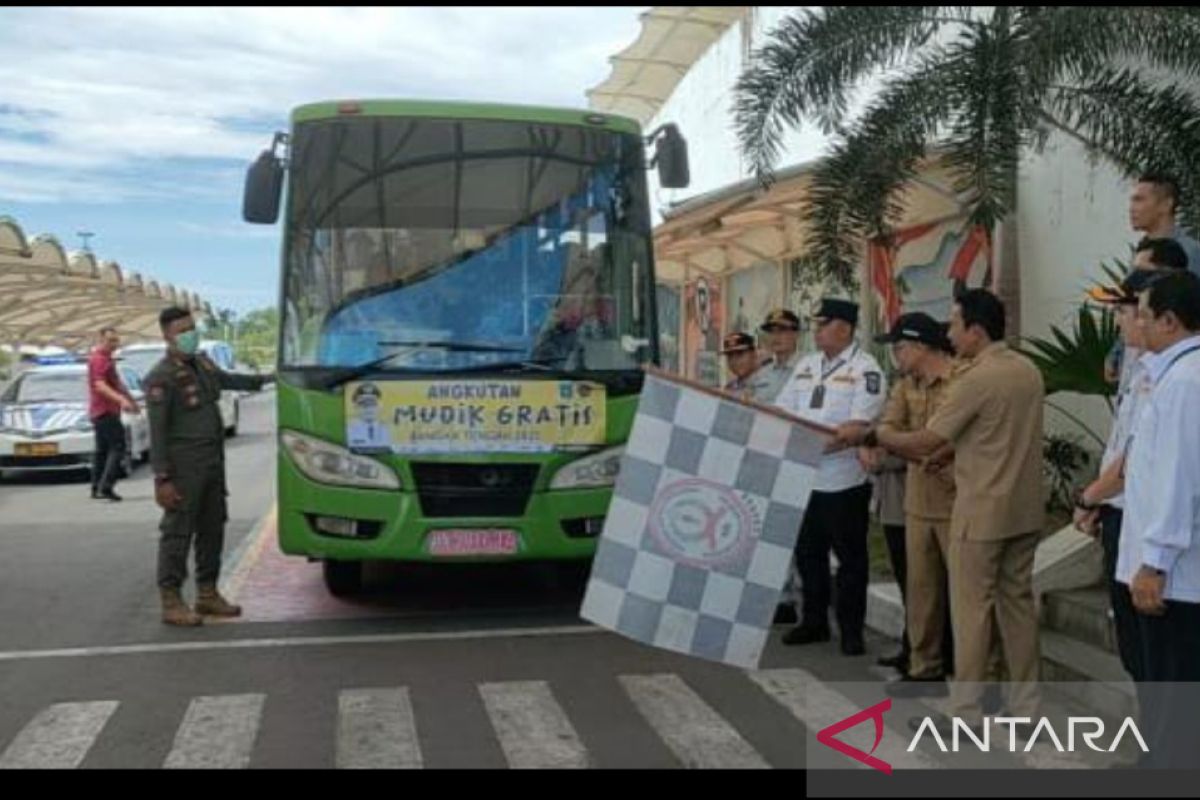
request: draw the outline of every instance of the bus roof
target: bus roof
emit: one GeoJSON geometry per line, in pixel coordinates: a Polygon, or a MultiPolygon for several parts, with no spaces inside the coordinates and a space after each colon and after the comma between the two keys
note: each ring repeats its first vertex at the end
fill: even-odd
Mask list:
{"type": "Polygon", "coordinates": [[[325,101],[304,105],[294,108],[291,118],[292,124],[350,116],[380,116],[478,119],[601,127],[624,133],[641,134],[641,126],[636,120],[626,117],[586,110],[551,107],[469,102],[389,99],[361,99],[357,100],[325,101]]]}

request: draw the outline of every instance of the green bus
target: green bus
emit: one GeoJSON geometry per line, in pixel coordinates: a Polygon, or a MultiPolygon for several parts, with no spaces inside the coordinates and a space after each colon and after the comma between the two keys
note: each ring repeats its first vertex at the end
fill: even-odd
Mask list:
{"type": "Polygon", "coordinates": [[[673,124],[645,136],[635,120],[587,111],[508,105],[394,100],[362,100],[305,104],[292,112],[290,133],[278,133],[247,173],[242,215],[249,223],[274,224],[283,208],[278,364],[278,538],[282,552],[322,561],[326,585],[337,596],[360,590],[365,561],[479,562],[584,560],[593,556],[642,384],[642,365],[659,363],[655,282],[646,169],[656,167],[663,187],[688,185],[687,146],[673,124]]]}

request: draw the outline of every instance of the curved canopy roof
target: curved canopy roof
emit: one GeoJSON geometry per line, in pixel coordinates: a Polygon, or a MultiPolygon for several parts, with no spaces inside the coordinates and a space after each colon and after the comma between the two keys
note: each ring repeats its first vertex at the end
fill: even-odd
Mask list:
{"type": "Polygon", "coordinates": [[[645,125],[668,98],[691,66],[728,28],[747,14],[749,7],[686,7],[658,6],[640,15],[642,29],[638,38],[628,47],[610,59],[613,71],[604,82],[586,92],[590,107],[596,110],[635,118],[645,125]]]}
{"type": "Polygon", "coordinates": [[[144,277],[110,260],[98,260],[91,252],[67,252],[56,238],[47,234],[29,237],[12,217],[0,217],[0,344],[56,345],[72,349],[86,344],[100,327],[111,325],[129,342],[160,338],[157,317],[162,308],[172,304],[183,306],[199,316],[212,316],[211,306],[195,294],[144,277]]]}

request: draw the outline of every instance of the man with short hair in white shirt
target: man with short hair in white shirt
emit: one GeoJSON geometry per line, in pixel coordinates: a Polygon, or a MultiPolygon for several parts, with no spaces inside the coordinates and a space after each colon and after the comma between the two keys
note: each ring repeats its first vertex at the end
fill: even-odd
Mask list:
{"type": "MultiPolygon", "coordinates": [[[[830,640],[829,613],[831,586],[829,554],[831,546],[839,562],[836,580],[836,611],[843,655],[864,654],[863,628],[865,623],[868,568],[869,505],[872,492],[867,474],[853,448],[825,454],[818,467],[796,548],[796,562],[801,576],[802,620],[782,638],[785,644],[798,645],[830,640]]],[[[884,376],[876,360],[855,342],[859,306],[843,299],[824,299],[815,317],[815,342],[820,351],[800,358],[792,377],[775,401],[777,406],[808,421],[833,428],[848,422],[871,423],[880,415],[887,395],[884,376]]]]}
{"type": "Polygon", "coordinates": [[[1200,750],[1200,569],[1200,400],[1200,278],[1191,273],[1171,272],[1158,277],[1140,297],[1138,322],[1148,354],[1143,357],[1153,388],[1137,421],[1127,457],[1125,488],[1125,517],[1116,570],[1117,579],[1129,587],[1141,634],[1145,685],[1140,686],[1141,711],[1149,745],[1148,763],[1153,766],[1192,767],[1200,750]]]}
{"type": "Polygon", "coordinates": [[[1126,586],[1116,579],[1116,565],[1123,522],[1125,461],[1135,426],[1153,385],[1141,356],[1144,350],[1138,315],[1139,296],[1161,272],[1159,265],[1148,263],[1132,271],[1118,287],[1097,287],[1088,292],[1091,299],[1113,306],[1126,355],[1118,386],[1115,417],[1102,458],[1099,476],[1081,491],[1076,501],[1075,528],[1100,537],[1103,553],[1103,574],[1108,586],[1119,655],[1123,666],[1135,682],[1143,679],[1139,623],[1126,586]]]}

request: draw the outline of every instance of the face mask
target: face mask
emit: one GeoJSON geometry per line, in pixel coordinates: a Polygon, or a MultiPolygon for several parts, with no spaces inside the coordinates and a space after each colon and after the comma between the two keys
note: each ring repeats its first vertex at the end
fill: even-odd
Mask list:
{"type": "Polygon", "coordinates": [[[194,330],[190,330],[179,334],[176,338],[176,346],[184,355],[194,355],[198,349],[199,339],[198,332],[194,330]]]}

